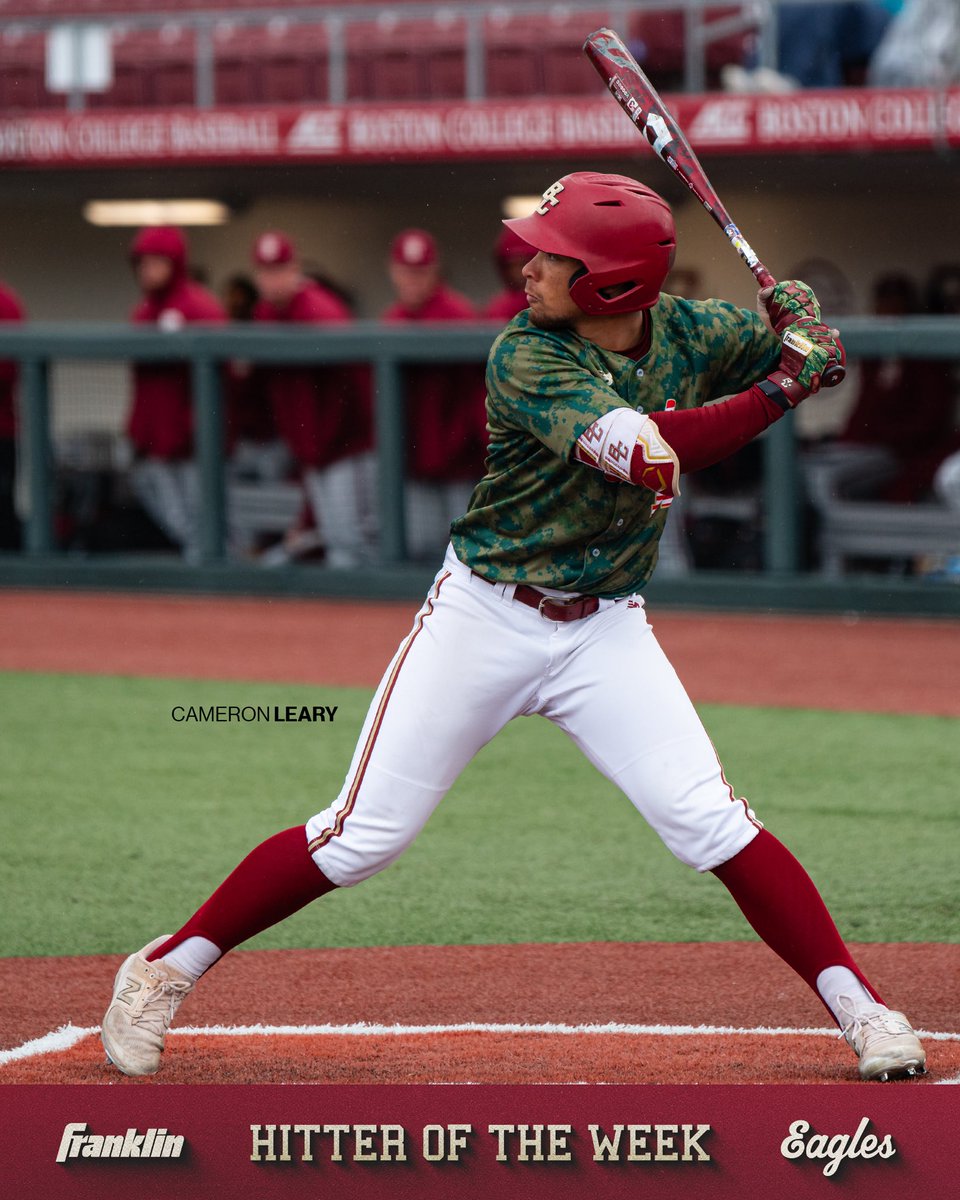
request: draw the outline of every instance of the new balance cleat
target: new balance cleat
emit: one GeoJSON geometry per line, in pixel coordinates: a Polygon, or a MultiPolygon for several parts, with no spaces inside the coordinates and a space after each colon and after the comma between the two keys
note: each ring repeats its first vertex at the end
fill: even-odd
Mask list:
{"type": "Polygon", "coordinates": [[[163,935],[128,957],[117,972],[112,999],[102,1022],[101,1039],[108,1058],[120,1071],[129,1076],[152,1075],[159,1069],[166,1033],[181,1002],[196,984],[194,980],[162,960],[148,961],[147,956],[171,935],[163,935]]]}
{"type": "Polygon", "coordinates": [[[859,1057],[859,1072],[861,1079],[883,1082],[899,1079],[916,1077],[925,1074],[925,1051],[905,1015],[879,1005],[856,1007],[840,998],[841,1012],[848,1018],[840,1033],[859,1057]]]}

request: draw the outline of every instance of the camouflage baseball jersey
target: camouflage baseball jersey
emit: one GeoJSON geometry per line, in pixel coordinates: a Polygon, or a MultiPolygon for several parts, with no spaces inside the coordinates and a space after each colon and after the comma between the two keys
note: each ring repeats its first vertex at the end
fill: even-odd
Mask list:
{"type": "Polygon", "coordinates": [[[458,558],[488,580],[530,584],[610,598],[628,595],[643,588],[655,568],[666,509],[651,510],[655,494],[644,487],[608,480],[599,470],[573,460],[577,439],[592,423],[615,407],[631,407],[648,414],[664,410],[671,398],[683,409],[744,390],[777,366],[781,343],[754,314],[721,300],[689,301],[662,294],[652,313],[651,345],[639,360],[603,349],[570,331],[541,331],[532,324],[526,311],[516,316],[493,344],[486,369],[489,444],[485,476],[473,492],[467,513],[452,524],[452,543],[458,558]]]}

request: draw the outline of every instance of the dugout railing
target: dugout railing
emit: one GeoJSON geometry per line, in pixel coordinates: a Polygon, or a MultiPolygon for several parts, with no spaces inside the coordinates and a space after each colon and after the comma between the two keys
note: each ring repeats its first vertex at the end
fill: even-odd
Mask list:
{"type": "MultiPolygon", "coordinates": [[[[482,361],[498,329],[488,325],[394,329],[363,321],[335,331],[239,326],[164,332],[112,325],[56,324],[0,325],[0,358],[20,362],[21,466],[28,496],[23,552],[0,555],[0,585],[36,584],[310,592],[346,595],[410,595],[420,590],[426,575],[405,561],[403,364],[482,361]],[[342,572],[302,567],[270,572],[226,561],[226,492],[221,364],[233,360],[261,364],[370,363],[374,376],[381,560],[379,568],[342,572]],[[126,558],[118,554],[80,559],[58,552],[54,526],[55,453],[51,433],[50,377],[54,365],[65,360],[76,362],[186,361],[190,364],[196,413],[196,455],[200,479],[200,564],[126,558]]],[[[960,586],[918,582],[884,575],[823,579],[801,569],[801,533],[803,497],[795,423],[791,414],[763,435],[762,532],[764,568],[762,572],[700,572],[655,586],[657,592],[678,603],[945,613],[960,615],[960,586]]],[[[899,318],[849,317],[837,321],[850,358],[960,359],[960,318],[920,316],[899,318]]],[[[917,525],[917,554],[923,553],[922,529],[931,527],[929,506],[924,506],[917,525]]],[[[910,546],[909,517],[900,516],[895,533],[899,545],[910,546]]],[[[955,519],[960,553],[960,518],[944,513],[941,542],[949,545],[951,521],[955,519]]],[[[874,541],[882,540],[882,522],[875,522],[874,541]]]]}

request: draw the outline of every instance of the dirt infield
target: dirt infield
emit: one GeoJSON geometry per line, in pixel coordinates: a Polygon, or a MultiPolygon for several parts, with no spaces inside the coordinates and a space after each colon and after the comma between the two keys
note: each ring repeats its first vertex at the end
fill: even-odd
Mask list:
{"type": "MultiPolygon", "coordinates": [[[[171,1035],[162,1073],[152,1083],[332,1082],[510,1082],[757,1083],[852,1082],[850,1050],[824,1031],[830,1019],[801,982],[760,943],[597,943],[238,952],[227,957],[182,1007],[177,1024],[188,1031],[171,1035]],[[222,1026],[246,1027],[242,1036],[228,1035],[222,1026]],[[712,1031],[689,1032],[709,1020],[712,1031]],[[360,1032],[359,1024],[382,1028],[360,1032]]],[[[72,959],[0,960],[0,1011],[8,1045],[21,1045],[68,1024],[90,1032],[75,1044],[15,1060],[0,1068],[0,1083],[132,1083],[105,1066],[95,1030],[118,957],[92,956],[72,959]]],[[[881,989],[896,982],[897,997],[920,1027],[954,1037],[931,1042],[929,1083],[960,1073],[960,1017],[952,1000],[960,977],[960,945],[861,945],[853,950],[881,989]]]]}
{"type": "MultiPolygon", "coordinates": [[[[849,1050],[825,1033],[810,1035],[830,1021],[800,981],[759,943],[617,944],[518,945],[236,952],[225,959],[184,1006],[178,1024],[193,1031],[172,1034],[159,1082],[756,1082],[847,1082],[856,1079],[849,1050]],[[261,1026],[237,1036],[210,1031],[219,1026],[261,1026]],[[356,1023],[401,1027],[402,1031],[356,1032],[356,1023]],[[710,1021],[711,1031],[684,1030],[710,1021]],[[630,1028],[595,1030],[608,1022],[630,1028]]],[[[416,605],[25,592],[0,592],[0,670],[76,672],[372,686],[410,624],[416,605]]],[[[960,715],[960,627],[949,622],[655,613],[652,624],[695,701],[960,715]]],[[[0,1049],[0,1082],[139,1083],[105,1069],[96,1032],[117,958],[0,959],[0,1049]],[[54,1036],[67,1023],[79,1033],[54,1036]]],[[[865,945],[855,952],[881,990],[888,984],[918,1026],[943,1035],[928,1046],[932,1081],[960,1077],[960,1019],[953,999],[960,984],[960,945],[865,945]]]]}
{"type": "MultiPolygon", "coordinates": [[[[412,603],[390,603],[166,597],[9,591],[0,593],[0,624],[7,634],[0,646],[0,670],[32,670],[374,686],[410,625],[417,606],[412,603]]],[[[735,614],[653,612],[650,620],[694,701],[960,716],[960,622],[735,614]]]]}

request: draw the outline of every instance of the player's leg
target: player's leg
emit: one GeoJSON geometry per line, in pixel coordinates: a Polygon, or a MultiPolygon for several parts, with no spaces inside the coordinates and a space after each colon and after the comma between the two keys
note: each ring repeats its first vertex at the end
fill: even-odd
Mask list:
{"type": "Polygon", "coordinates": [[[511,717],[530,708],[550,651],[527,636],[525,627],[512,624],[496,590],[450,558],[391,663],[370,706],[348,774],[337,800],[306,824],[276,835],[256,847],[176,934],[155,940],[121,966],[102,1031],[107,1054],[127,1074],[149,1074],[158,1070],[165,1032],[178,1006],[197,978],[226,952],[337,886],[353,886],[389,865],[409,846],[466,763],[511,717]]]}
{"type": "Polygon", "coordinates": [[[340,569],[356,567],[369,558],[368,532],[369,522],[369,506],[362,476],[358,469],[356,456],[351,456],[332,463],[322,468],[309,468],[304,471],[304,485],[321,528],[326,549],[326,563],[333,568],[340,569]]]}
{"type": "Polygon", "coordinates": [[[861,1051],[861,1073],[909,1068],[922,1069],[922,1050],[899,1013],[888,1019],[878,995],[851,956],[817,890],[804,868],[776,838],[761,827],[746,801],[737,798],[727,782],[713,746],[675,672],[647,624],[642,606],[624,601],[589,619],[577,651],[555,677],[544,713],[564,728],[603,773],[617,783],[677,857],[700,872],[713,871],[728,889],[749,923],[770,947],[808,983],[854,1043],[868,1020],[880,1023],[874,1031],[884,1045],[882,1053],[861,1051]]]}

